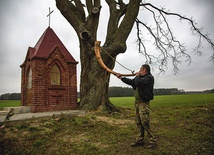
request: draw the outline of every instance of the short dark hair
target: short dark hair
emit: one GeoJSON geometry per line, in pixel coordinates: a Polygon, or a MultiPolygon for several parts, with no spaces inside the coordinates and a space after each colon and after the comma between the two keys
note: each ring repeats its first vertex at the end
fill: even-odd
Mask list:
{"type": "Polygon", "coordinates": [[[150,72],[150,66],[147,64],[142,65],[143,69],[144,67],[149,74],[150,72]]]}

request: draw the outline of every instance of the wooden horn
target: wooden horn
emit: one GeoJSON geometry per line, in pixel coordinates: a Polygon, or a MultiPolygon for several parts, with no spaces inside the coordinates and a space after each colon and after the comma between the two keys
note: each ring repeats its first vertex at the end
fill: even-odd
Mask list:
{"type": "Polygon", "coordinates": [[[122,76],[135,76],[135,74],[122,74],[115,72],[107,67],[104,63],[102,59],[100,54],[101,52],[101,50],[100,45],[101,41],[95,41],[94,49],[96,57],[98,62],[101,66],[103,68],[108,72],[115,75],[118,74],[120,74],[122,76]]]}

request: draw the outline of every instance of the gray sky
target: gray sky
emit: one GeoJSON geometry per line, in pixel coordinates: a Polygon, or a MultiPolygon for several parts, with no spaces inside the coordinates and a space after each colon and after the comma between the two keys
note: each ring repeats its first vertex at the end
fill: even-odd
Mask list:
{"type": "MultiPolygon", "coordinates": [[[[50,7],[54,11],[51,16],[51,27],[55,32],[76,60],[80,62],[79,51],[79,44],[76,34],[73,29],[66,20],[59,12],[55,5],[55,0],[21,0],[17,1],[13,0],[0,0],[0,34],[1,38],[0,45],[0,95],[6,93],[21,92],[21,69],[19,66],[23,63],[29,46],[33,47],[48,26],[48,19],[47,15],[50,7]]],[[[204,52],[202,56],[192,55],[191,50],[197,43],[197,39],[190,35],[189,26],[186,22],[179,23],[177,20],[171,20],[173,30],[177,38],[186,44],[189,53],[193,59],[193,63],[189,66],[183,62],[179,65],[179,74],[174,76],[170,64],[165,74],[158,74],[159,72],[158,68],[153,68],[152,72],[155,78],[155,88],[174,88],[183,89],[187,91],[194,90],[205,90],[214,88],[214,64],[209,59],[213,52],[209,44],[203,41],[203,50],[204,52]]],[[[209,32],[211,38],[214,42],[214,12],[213,8],[214,4],[214,0],[181,0],[177,1],[167,0],[146,0],[156,5],[164,7],[168,10],[179,13],[188,17],[192,17],[198,23],[198,27],[204,27],[203,33],[209,32]]],[[[142,55],[137,52],[134,35],[135,27],[127,42],[128,48],[126,53],[118,56],[118,61],[125,66],[138,72],[139,68],[145,61],[142,55]]],[[[98,33],[98,40],[104,42],[107,18],[108,8],[102,7],[101,22],[98,33]]],[[[118,80],[115,76],[111,76],[110,86],[127,86],[118,80]]],[[[115,72],[128,73],[130,72],[116,64],[115,72]]],[[[78,73],[77,77],[78,81],[78,89],[79,91],[80,71],[81,67],[79,62],[77,66],[78,73]]],[[[145,19],[149,22],[150,18],[145,15],[145,19]]],[[[154,51],[153,47],[148,47],[148,50],[154,51]]]]}

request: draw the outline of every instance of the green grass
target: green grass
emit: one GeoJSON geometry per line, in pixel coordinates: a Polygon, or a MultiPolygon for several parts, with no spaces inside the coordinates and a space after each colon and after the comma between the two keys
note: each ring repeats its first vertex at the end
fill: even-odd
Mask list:
{"type": "Polygon", "coordinates": [[[21,104],[20,105],[20,100],[0,100],[0,110],[1,110],[5,107],[9,107],[20,106],[21,104]]]}
{"type": "Polygon", "coordinates": [[[86,115],[74,116],[70,116],[62,115],[55,118],[51,117],[47,118],[33,119],[23,121],[11,122],[6,122],[6,128],[0,130],[0,154],[16,155],[23,154],[51,154],[88,155],[131,155],[169,155],[173,154],[178,155],[193,155],[191,154],[210,155],[214,153],[214,124],[213,120],[214,116],[214,94],[192,94],[190,95],[182,95],[156,96],[154,100],[151,103],[152,108],[151,113],[151,128],[158,139],[157,148],[152,149],[148,149],[145,147],[139,147],[133,148],[129,145],[134,141],[138,131],[134,122],[134,105],[133,107],[134,97],[118,98],[110,98],[114,105],[122,107],[123,111],[119,113],[108,114],[99,112],[87,113],[86,115]]]}
{"type": "MultiPolygon", "coordinates": [[[[214,94],[187,94],[183,95],[170,95],[156,96],[155,95],[154,100],[151,101],[151,105],[152,107],[167,106],[193,106],[202,105],[200,104],[206,105],[213,104],[214,102],[214,94]]],[[[133,107],[134,99],[134,97],[112,97],[110,99],[113,104],[120,107],[133,107]]],[[[2,109],[5,107],[21,106],[20,105],[20,100],[0,100],[0,109],[2,109]]]]}
{"type": "MultiPolygon", "coordinates": [[[[152,107],[169,106],[197,106],[214,104],[214,94],[187,94],[183,95],[170,95],[156,96],[155,95],[154,100],[151,101],[151,105],[152,107]]],[[[110,99],[114,105],[118,106],[129,107],[133,107],[134,99],[134,97],[116,97],[114,98],[110,98],[110,99]]]]}

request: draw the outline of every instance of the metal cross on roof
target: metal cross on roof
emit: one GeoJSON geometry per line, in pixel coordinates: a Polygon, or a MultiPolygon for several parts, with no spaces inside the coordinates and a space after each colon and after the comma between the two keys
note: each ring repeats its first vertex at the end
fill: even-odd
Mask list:
{"type": "Polygon", "coordinates": [[[46,16],[49,17],[49,28],[50,26],[50,19],[51,15],[50,17],[51,13],[53,13],[53,9],[52,12],[49,6],[49,14],[46,16]]]}

